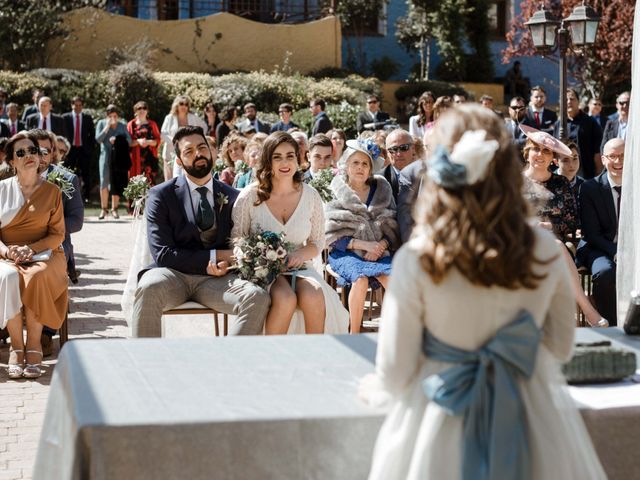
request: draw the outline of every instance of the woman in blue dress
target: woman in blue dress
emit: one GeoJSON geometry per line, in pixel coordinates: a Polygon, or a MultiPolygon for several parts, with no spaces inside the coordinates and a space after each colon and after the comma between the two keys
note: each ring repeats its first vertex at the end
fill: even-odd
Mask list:
{"type": "MultiPolygon", "coordinates": [[[[109,160],[117,138],[124,137],[128,146],[133,142],[125,124],[119,120],[118,111],[116,105],[108,105],[106,111],[106,118],[99,120],[96,126],[96,140],[100,145],[99,169],[100,179],[100,192],[101,212],[98,218],[103,220],[108,212],[108,200],[110,188],[113,192],[111,185],[114,180],[112,169],[109,160]]],[[[111,212],[114,219],[119,219],[118,211],[119,195],[112,193],[112,208],[111,212]]]]}
{"type": "Polygon", "coordinates": [[[338,283],[343,286],[350,285],[348,302],[349,306],[351,333],[358,333],[360,329],[367,289],[370,285],[374,289],[381,285],[386,288],[388,276],[391,272],[391,254],[399,245],[398,225],[396,219],[396,207],[391,187],[384,177],[372,174],[381,168],[383,163],[378,146],[371,139],[365,140],[350,140],[345,143],[347,147],[338,164],[341,173],[334,177],[331,186],[335,199],[325,205],[325,232],[330,250],[328,262],[331,267],[340,277],[338,283]]]}

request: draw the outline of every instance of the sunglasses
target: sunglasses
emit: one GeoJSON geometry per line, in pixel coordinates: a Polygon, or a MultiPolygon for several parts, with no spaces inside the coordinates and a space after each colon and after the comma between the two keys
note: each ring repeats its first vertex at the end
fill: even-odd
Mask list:
{"type": "Polygon", "coordinates": [[[184,102],[180,102],[179,105],[180,106],[185,106],[189,107],[189,103],[184,102]]]}
{"type": "MultiPolygon", "coordinates": [[[[148,107],[141,107],[143,106],[139,107],[136,110],[136,111],[145,110],[146,112],[147,108],[148,107]]],[[[184,104],[179,104],[182,105],[184,104]]]]}
{"type": "Polygon", "coordinates": [[[526,109],[526,107],[524,106],[510,106],[509,108],[516,111],[521,111],[526,109]]]}
{"type": "Polygon", "coordinates": [[[400,152],[406,152],[411,148],[412,144],[403,144],[401,145],[389,147],[388,146],[387,151],[393,154],[400,152]]]}
{"type": "Polygon", "coordinates": [[[21,149],[15,151],[15,156],[18,158],[22,158],[28,155],[35,155],[39,154],[41,150],[37,147],[32,146],[27,148],[21,149]]]}

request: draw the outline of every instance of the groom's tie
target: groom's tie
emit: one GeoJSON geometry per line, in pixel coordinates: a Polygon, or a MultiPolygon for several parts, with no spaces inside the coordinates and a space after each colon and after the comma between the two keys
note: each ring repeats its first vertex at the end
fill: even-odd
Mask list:
{"type": "Polygon", "coordinates": [[[215,219],[213,211],[211,205],[207,199],[208,188],[203,186],[196,189],[201,197],[199,202],[199,206],[196,219],[196,222],[201,231],[205,231],[210,229],[214,224],[215,219]]]}

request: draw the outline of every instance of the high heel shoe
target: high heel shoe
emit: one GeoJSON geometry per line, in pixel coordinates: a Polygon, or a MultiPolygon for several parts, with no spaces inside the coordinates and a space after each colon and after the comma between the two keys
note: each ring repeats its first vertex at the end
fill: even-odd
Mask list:
{"type": "MultiPolygon", "coordinates": [[[[24,369],[22,365],[17,362],[17,354],[24,353],[24,350],[10,350],[10,356],[8,366],[6,371],[10,379],[17,379],[23,376],[24,369]],[[13,363],[11,358],[12,354],[16,354],[15,363],[13,363]]],[[[24,364],[24,357],[22,362],[24,364]]]]}
{"type": "MultiPolygon", "coordinates": [[[[35,364],[31,364],[27,363],[24,369],[23,374],[24,378],[32,378],[30,379],[39,378],[42,374],[41,363],[35,364]]],[[[31,350],[27,350],[25,354],[39,354],[41,359],[43,355],[43,351],[31,350]]]]}
{"type": "Polygon", "coordinates": [[[592,328],[605,328],[609,327],[609,323],[606,319],[601,317],[599,321],[595,324],[590,323],[587,319],[587,324],[592,328]]]}
{"type": "Polygon", "coordinates": [[[111,214],[114,219],[118,219],[120,218],[118,213],[117,209],[112,209],[111,212],[111,214]]]}
{"type": "Polygon", "coordinates": [[[108,211],[107,209],[101,209],[101,212],[98,218],[100,220],[101,220],[105,219],[106,215],[107,215],[108,211]]]}

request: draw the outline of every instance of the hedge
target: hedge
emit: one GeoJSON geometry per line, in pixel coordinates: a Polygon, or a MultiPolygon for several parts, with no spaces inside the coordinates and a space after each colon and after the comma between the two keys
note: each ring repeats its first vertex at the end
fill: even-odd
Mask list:
{"type": "Polygon", "coordinates": [[[309,99],[313,97],[323,97],[328,105],[328,112],[338,127],[352,127],[355,123],[355,115],[362,106],[368,93],[380,94],[381,86],[379,81],[352,75],[338,79],[323,78],[319,79],[298,74],[286,75],[265,72],[233,73],[217,76],[194,73],[151,72],[138,63],[130,62],[118,66],[109,71],[91,72],[57,69],[40,69],[25,73],[0,71],[0,86],[9,92],[10,100],[24,106],[31,104],[31,92],[34,87],[43,88],[52,99],[55,112],[67,111],[72,98],[77,95],[83,97],[86,108],[100,115],[109,103],[116,103],[125,118],[132,118],[132,106],[139,100],[145,100],[149,105],[151,118],[161,122],[177,94],[190,95],[194,110],[201,112],[206,102],[213,100],[221,108],[226,105],[240,106],[251,101],[257,104],[259,110],[266,113],[277,112],[279,103],[290,102],[296,110],[295,121],[305,125],[309,124],[311,119],[307,110],[309,99]]]}

